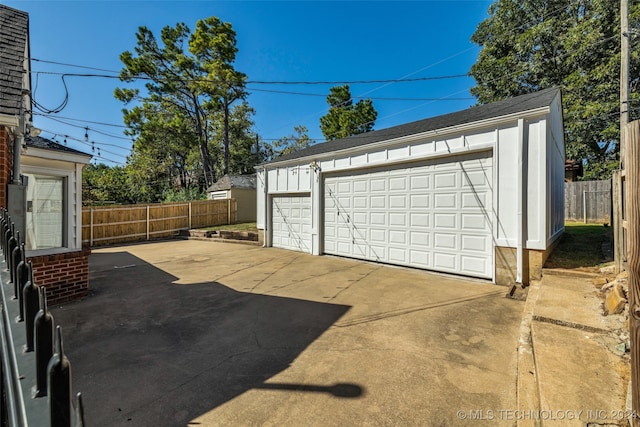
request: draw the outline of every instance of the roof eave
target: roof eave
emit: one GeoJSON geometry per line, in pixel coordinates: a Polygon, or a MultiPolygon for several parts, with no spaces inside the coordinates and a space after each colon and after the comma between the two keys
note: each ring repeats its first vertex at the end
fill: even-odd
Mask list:
{"type": "Polygon", "coordinates": [[[50,160],[64,161],[83,164],[89,164],[93,155],[86,154],[74,153],[56,150],[47,149],[29,146],[24,151],[23,155],[35,157],[50,160]]]}
{"type": "Polygon", "coordinates": [[[551,109],[550,105],[542,107],[478,121],[427,131],[397,138],[389,139],[369,144],[365,144],[355,147],[337,150],[280,161],[275,161],[255,166],[255,170],[263,170],[272,167],[277,167],[294,165],[313,160],[321,160],[334,157],[339,154],[361,153],[361,152],[396,144],[404,142],[412,142],[432,136],[442,136],[448,134],[464,132],[470,129],[493,126],[499,126],[511,122],[520,118],[532,118],[550,113],[551,109]]]}

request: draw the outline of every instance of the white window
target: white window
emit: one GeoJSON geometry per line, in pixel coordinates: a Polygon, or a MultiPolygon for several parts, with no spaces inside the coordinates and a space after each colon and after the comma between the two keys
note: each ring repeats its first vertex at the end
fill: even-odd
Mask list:
{"type": "Polygon", "coordinates": [[[66,220],[67,216],[65,191],[66,187],[66,177],[26,174],[27,180],[26,245],[26,249],[31,250],[61,248],[67,246],[66,220]]]}

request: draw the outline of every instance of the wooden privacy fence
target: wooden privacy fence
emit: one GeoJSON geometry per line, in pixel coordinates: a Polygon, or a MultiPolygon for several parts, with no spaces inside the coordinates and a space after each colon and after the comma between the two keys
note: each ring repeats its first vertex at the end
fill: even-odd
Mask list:
{"type": "Polygon", "coordinates": [[[611,209],[612,205],[611,180],[606,180],[602,181],[591,181],[565,182],[565,220],[574,221],[598,223],[611,223],[612,214],[611,209]]]}
{"type": "Polygon", "coordinates": [[[235,223],[237,206],[234,199],[224,199],[222,200],[207,200],[165,204],[151,204],[129,205],[84,208],[82,214],[82,235],[83,243],[92,246],[153,239],[172,236],[178,234],[180,230],[235,223]]]}

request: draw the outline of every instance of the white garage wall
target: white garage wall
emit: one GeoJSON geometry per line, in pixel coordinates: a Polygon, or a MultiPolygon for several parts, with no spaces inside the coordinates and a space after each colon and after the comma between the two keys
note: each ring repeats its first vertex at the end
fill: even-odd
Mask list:
{"type": "Polygon", "coordinates": [[[495,233],[497,246],[515,247],[517,232],[517,207],[518,199],[517,195],[518,187],[517,171],[518,163],[518,129],[516,123],[511,126],[496,129],[497,138],[496,147],[496,171],[494,185],[497,189],[494,193],[495,201],[496,219],[495,233]]]}
{"type": "Polygon", "coordinates": [[[323,201],[321,187],[323,175],[379,167],[389,167],[407,162],[445,157],[449,155],[492,150],[494,170],[493,179],[494,246],[515,247],[519,231],[518,204],[519,146],[524,148],[523,160],[525,167],[523,179],[527,186],[525,219],[526,227],[523,231],[525,248],[543,250],[562,233],[564,219],[563,215],[564,145],[560,96],[551,104],[551,111],[539,110],[526,114],[521,133],[518,127],[518,117],[513,116],[479,126],[475,124],[462,125],[455,130],[431,132],[420,135],[414,135],[334,152],[327,152],[314,156],[267,165],[265,170],[258,170],[258,228],[264,228],[270,221],[266,207],[265,188],[268,194],[278,195],[307,192],[311,194],[312,204],[312,254],[323,253],[322,228],[323,201]]]}

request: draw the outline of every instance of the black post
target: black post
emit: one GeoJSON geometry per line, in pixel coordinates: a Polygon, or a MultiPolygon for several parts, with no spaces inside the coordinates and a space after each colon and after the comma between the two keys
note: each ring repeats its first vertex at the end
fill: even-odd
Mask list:
{"type": "Polygon", "coordinates": [[[38,294],[38,289],[33,280],[33,270],[31,261],[28,262],[29,280],[23,290],[24,317],[26,332],[26,339],[25,352],[30,352],[34,350],[34,325],[35,317],[39,309],[38,294]]]}
{"type": "Polygon", "coordinates": [[[56,326],[56,352],[51,359],[48,365],[48,382],[47,386],[48,390],[48,400],[50,416],[50,423],[51,427],[71,427],[71,370],[69,361],[64,353],[63,348],[61,326],[56,326]]]}
{"type": "MultiPolygon", "coordinates": [[[[5,227],[7,223],[7,210],[4,208],[2,208],[0,218],[0,236],[4,236],[5,231],[6,231],[5,227]]],[[[0,240],[0,248],[2,248],[4,254],[4,241],[1,237],[0,240]]]]}
{"type": "Polygon", "coordinates": [[[5,232],[4,236],[4,246],[3,255],[4,257],[7,270],[9,270],[8,248],[9,241],[12,237],[12,233],[11,224],[8,224],[9,226],[5,232]]]}
{"type": "Polygon", "coordinates": [[[79,391],[76,396],[77,397],[76,408],[76,416],[75,427],[84,427],[85,425],[84,414],[84,407],[81,393],[79,391]]]}
{"type": "Polygon", "coordinates": [[[10,267],[12,275],[13,275],[14,293],[13,299],[19,299],[19,293],[22,288],[20,289],[17,274],[17,269],[22,257],[22,253],[21,255],[23,245],[20,241],[20,232],[16,230],[16,241],[17,245],[13,250],[10,259],[11,259],[11,263],[10,267]]]}
{"type": "Polygon", "coordinates": [[[15,223],[11,223],[11,235],[8,241],[7,253],[5,259],[10,275],[10,282],[15,284],[14,270],[11,268],[13,264],[11,257],[12,257],[13,251],[18,244],[17,241],[16,236],[15,223]]]}
{"type": "Polygon", "coordinates": [[[39,288],[40,298],[40,309],[37,314],[34,321],[35,341],[36,371],[36,384],[34,392],[35,398],[47,395],[47,370],[49,361],[53,355],[54,325],[54,321],[53,316],[47,311],[47,305],[46,290],[43,288],[39,288]]]}
{"type": "Polygon", "coordinates": [[[24,288],[29,279],[29,273],[28,266],[26,260],[26,254],[25,245],[23,242],[21,245],[21,260],[17,267],[17,279],[18,289],[17,294],[19,302],[19,312],[18,321],[20,322],[24,320],[24,301],[23,294],[24,288]]]}

